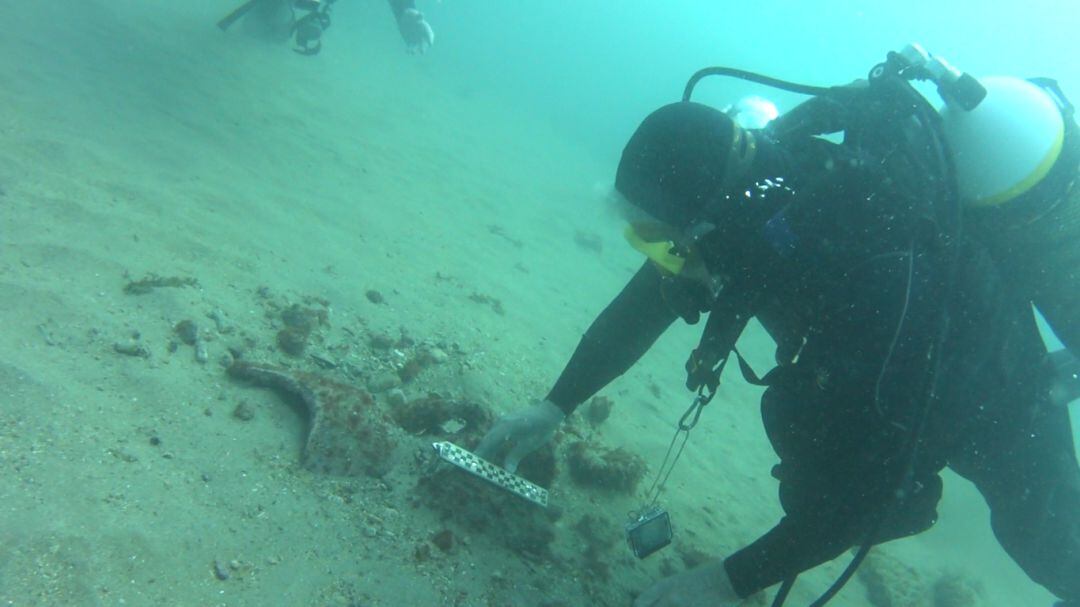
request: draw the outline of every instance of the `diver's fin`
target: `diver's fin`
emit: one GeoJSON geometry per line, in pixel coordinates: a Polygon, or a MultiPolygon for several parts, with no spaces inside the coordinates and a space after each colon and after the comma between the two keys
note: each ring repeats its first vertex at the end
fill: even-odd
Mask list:
{"type": "Polygon", "coordinates": [[[241,18],[262,0],[249,0],[218,21],[217,26],[224,31],[228,29],[231,25],[241,18]]]}

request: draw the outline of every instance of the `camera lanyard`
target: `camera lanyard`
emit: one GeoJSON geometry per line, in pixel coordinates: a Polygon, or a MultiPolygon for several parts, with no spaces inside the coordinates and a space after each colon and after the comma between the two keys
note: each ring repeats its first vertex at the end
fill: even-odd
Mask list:
{"type": "Polygon", "coordinates": [[[711,382],[702,382],[692,403],[679,419],[678,426],[669,445],[656,476],[647,491],[647,499],[639,512],[630,514],[635,518],[644,514],[655,508],[661,494],[688,441],[690,431],[698,424],[704,407],[710,403],[718,390],[719,378],[732,354],[737,358],[743,378],[753,386],[768,386],[774,370],[767,373],[764,378],[758,376],[738,350],[732,347],[724,358],[720,359],[710,374],[718,380],[711,382]],[[676,442],[680,443],[676,450],[676,442]],[[678,442],[681,435],[682,441],[678,442]]]}
{"type": "MultiPolygon", "coordinates": [[[[690,432],[698,424],[703,409],[712,400],[716,393],[717,388],[701,385],[692,403],[680,418],[677,429],[673,435],[659,469],[646,494],[647,498],[645,503],[635,518],[646,513],[655,508],[658,501],[675,466],[678,462],[686,446],[690,432]],[[678,442],[681,435],[682,441],[678,442]]],[[[717,372],[722,371],[727,359],[723,359],[718,367],[717,372]]]]}

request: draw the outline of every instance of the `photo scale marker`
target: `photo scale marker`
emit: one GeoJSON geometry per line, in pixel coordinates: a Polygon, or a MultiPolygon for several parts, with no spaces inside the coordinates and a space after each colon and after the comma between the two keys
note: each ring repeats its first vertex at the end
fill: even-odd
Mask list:
{"type": "Polygon", "coordinates": [[[435,452],[441,459],[545,508],[548,503],[548,491],[537,485],[479,457],[471,452],[447,441],[432,443],[435,452]]]}

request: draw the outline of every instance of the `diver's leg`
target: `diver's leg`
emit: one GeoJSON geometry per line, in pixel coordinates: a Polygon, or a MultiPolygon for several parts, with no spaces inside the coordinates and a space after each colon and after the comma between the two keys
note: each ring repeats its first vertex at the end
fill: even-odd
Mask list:
{"type": "Polygon", "coordinates": [[[782,382],[788,386],[771,386],[762,398],[762,413],[766,431],[781,461],[772,474],[780,480],[780,501],[786,515],[774,529],[725,560],[725,567],[737,592],[743,597],[837,557],[846,550],[867,541],[872,531],[874,544],[924,531],[936,521],[936,506],[941,494],[941,479],[932,471],[916,474],[918,490],[892,510],[892,516],[883,518],[891,505],[898,475],[897,467],[880,458],[881,435],[875,431],[875,424],[852,410],[837,394],[827,396],[807,381],[782,382]]]}
{"type": "Polygon", "coordinates": [[[1030,578],[1064,599],[1080,602],[1080,468],[1077,463],[1067,410],[1063,407],[1045,405],[1023,426],[999,424],[989,426],[972,443],[974,455],[968,454],[952,467],[975,483],[990,507],[993,531],[999,542],[1030,578]]]}

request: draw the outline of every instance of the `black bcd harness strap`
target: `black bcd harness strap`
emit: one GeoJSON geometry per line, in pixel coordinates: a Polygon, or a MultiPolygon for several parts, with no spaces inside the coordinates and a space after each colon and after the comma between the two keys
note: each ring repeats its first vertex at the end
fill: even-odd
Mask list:
{"type": "Polygon", "coordinates": [[[719,386],[721,374],[732,353],[735,355],[742,375],[746,382],[752,385],[764,387],[770,386],[779,367],[775,367],[763,376],[758,375],[734,344],[745,327],[749,318],[747,314],[725,317],[714,310],[710,315],[698,347],[693,350],[686,364],[687,377],[686,384],[687,388],[693,391],[707,390],[710,394],[715,393],[719,386]]]}

